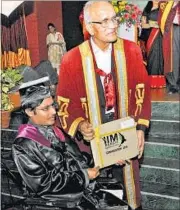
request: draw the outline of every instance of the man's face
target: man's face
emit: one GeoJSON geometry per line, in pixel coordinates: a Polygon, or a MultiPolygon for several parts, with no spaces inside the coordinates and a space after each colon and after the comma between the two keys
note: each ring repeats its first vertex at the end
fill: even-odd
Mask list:
{"type": "Polygon", "coordinates": [[[93,37],[96,42],[99,42],[103,44],[110,43],[116,41],[117,37],[117,30],[118,24],[113,22],[112,19],[116,17],[116,14],[112,5],[107,2],[98,2],[93,5],[92,6],[90,9],[91,22],[99,22],[105,21],[109,23],[106,25],[108,26],[104,27],[101,25],[103,24],[91,23],[90,24],[88,28],[91,30],[89,31],[90,33],[93,37]]]}
{"type": "Polygon", "coordinates": [[[33,110],[31,111],[27,109],[26,110],[27,115],[28,115],[32,122],[38,125],[53,125],[55,122],[55,117],[56,111],[54,105],[54,101],[51,96],[48,98],[44,99],[42,103],[37,107],[33,110]]]}

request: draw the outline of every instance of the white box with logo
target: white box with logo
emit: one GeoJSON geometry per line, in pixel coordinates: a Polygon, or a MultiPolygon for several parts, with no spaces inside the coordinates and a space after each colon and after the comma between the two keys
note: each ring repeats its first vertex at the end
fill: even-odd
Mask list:
{"type": "Polygon", "coordinates": [[[129,117],[128,117],[113,121],[100,125],[99,127],[95,128],[95,137],[91,142],[91,147],[94,160],[95,164],[95,166],[100,166],[100,168],[103,168],[113,164],[116,164],[118,160],[128,160],[138,155],[138,142],[136,130],[136,124],[133,118],[129,117]]]}

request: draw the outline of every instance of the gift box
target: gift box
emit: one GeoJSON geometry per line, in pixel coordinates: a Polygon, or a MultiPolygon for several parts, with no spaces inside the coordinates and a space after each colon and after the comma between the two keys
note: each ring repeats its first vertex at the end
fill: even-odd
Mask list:
{"type": "Polygon", "coordinates": [[[91,142],[91,147],[94,160],[95,164],[95,166],[100,166],[100,168],[102,168],[115,164],[120,160],[128,160],[138,155],[139,151],[138,150],[138,142],[136,130],[136,124],[133,118],[129,117],[128,117],[113,121],[103,124],[102,123],[99,127],[95,128],[95,137],[91,142]]]}

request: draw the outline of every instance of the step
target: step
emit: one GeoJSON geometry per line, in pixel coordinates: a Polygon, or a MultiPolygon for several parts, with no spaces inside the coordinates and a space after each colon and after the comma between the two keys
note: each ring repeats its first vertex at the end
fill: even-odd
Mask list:
{"type": "Polygon", "coordinates": [[[180,160],[169,159],[153,158],[149,157],[145,157],[141,159],[140,164],[143,165],[141,164],[148,165],[158,167],[163,167],[171,169],[180,169],[180,160]]]}
{"type": "Polygon", "coordinates": [[[165,145],[168,144],[171,146],[172,144],[172,146],[175,145],[180,145],[180,139],[178,138],[174,138],[170,137],[172,138],[158,137],[154,137],[149,135],[148,137],[147,135],[145,141],[148,143],[154,142],[155,143],[161,143],[165,145]]]}
{"type": "MultiPolygon", "coordinates": [[[[151,183],[164,184],[172,186],[179,186],[179,174],[180,170],[177,168],[170,168],[161,166],[147,165],[144,162],[141,166],[140,171],[140,180],[147,183],[151,183]]],[[[161,162],[162,161],[159,161],[159,165],[161,162]]]]}
{"type": "Polygon", "coordinates": [[[148,135],[151,136],[156,137],[173,138],[180,138],[180,121],[178,120],[159,120],[151,119],[149,131],[148,135]]]}
{"type": "Polygon", "coordinates": [[[152,118],[157,117],[155,118],[164,119],[175,120],[179,120],[180,116],[180,109],[179,102],[177,101],[169,101],[165,102],[152,102],[152,118]]]}
{"type": "Polygon", "coordinates": [[[174,187],[162,184],[152,183],[147,183],[141,182],[141,187],[142,203],[143,209],[152,210],[179,210],[180,208],[180,197],[179,199],[180,194],[179,187],[174,187]]]}
{"type": "Polygon", "coordinates": [[[158,158],[161,159],[172,159],[179,160],[179,159],[180,153],[179,155],[180,150],[180,146],[177,144],[173,144],[165,143],[167,144],[160,142],[145,142],[144,157],[158,158]]]}
{"type": "Polygon", "coordinates": [[[167,116],[162,116],[164,115],[160,116],[151,116],[151,120],[155,120],[166,121],[180,121],[180,116],[179,115],[175,117],[167,116]]]}

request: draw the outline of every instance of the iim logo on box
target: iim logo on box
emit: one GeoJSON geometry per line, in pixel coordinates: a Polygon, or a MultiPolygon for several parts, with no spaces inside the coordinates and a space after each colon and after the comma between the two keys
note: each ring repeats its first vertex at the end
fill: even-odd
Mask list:
{"type": "Polygon", "coordinates": [[[110,148],[111,147],[118,146],[120,147],[126,140],[124,136],[120,133],[114,133],[116,134],[111,134],[107,136],[104,136],[102,139],[104,143],[106,149],[110,148]]]}

